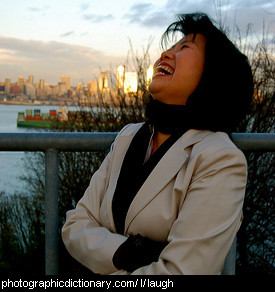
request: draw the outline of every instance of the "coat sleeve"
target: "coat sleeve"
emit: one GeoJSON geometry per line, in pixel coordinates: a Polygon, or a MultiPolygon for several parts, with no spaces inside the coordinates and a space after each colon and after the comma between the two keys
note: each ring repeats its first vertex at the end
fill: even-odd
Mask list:
{"type": "Polygon", "coordinates": [[[246,160],[241,150],[229,148],[220,150],[196,161],[196,167],[184,201],[181,207],[177,218],[174,222],[170,231],[168,238],[169,243],[162,252],[158,261],[135,270],[132,274],[137,275],[147,275],[154,274],[158,275],[181,274],[220,274],[222,270],[225,258],[232,244],[234,238],[240,226],[242,218],[242,209],[246,187],[247,171],[246,160]]]}
{"type": "Polygon", "coordinates": [[[114,233],[100,224],[99,215],[100,205],[105,194],[110,162],[112,155],[112,149],[104,160],[99,169],[95,172],[85,193],[81,200],[77,204],[75,209],[67,212],[66,217],[66,221],[62,229],[62,239],[69,253],[77,260],[95,273],[102,274],[108,274],[116,272],[117,270],[113,264],[112,257],[117,249],[128,237],[114,233]]]}

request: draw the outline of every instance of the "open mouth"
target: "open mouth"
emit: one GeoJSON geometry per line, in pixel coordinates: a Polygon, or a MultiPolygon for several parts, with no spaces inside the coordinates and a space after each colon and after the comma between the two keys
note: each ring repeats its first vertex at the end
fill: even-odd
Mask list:
{"type": "Polygon", "coordinates": [[[157,75],[172,75],[174,73],[174,69],[170,66],[165,64],[159,64],[154,70],[154,72],[153,77],[157,75]]]}

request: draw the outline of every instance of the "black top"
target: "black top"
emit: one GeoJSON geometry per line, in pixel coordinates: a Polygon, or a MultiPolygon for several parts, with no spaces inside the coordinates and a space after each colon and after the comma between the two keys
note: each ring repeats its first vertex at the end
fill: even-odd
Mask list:
{"type": "Polygon", "coordinates": [[[124,228],[126,215],[130,205],[139,190],[156,165],[168,150],[185,131],[183,130],[172,134],[156,151],[144,164],[145,157],[152,134],[150,130],[150,126],[147,121],[137,132],[133,138],[124,158],[118,179],[117,184],[112,203],[112,208],[114,220],[117,232],[124,235],[124,228]]]}

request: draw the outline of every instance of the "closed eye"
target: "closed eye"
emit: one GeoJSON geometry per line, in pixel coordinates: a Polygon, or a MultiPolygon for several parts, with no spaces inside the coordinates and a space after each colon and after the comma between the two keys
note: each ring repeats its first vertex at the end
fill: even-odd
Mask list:
{"type": "Polygon", "coordinates": [[[188,46],[184,45],[181,47],[181,50],[185,48],[188,48],[188,46]]]}

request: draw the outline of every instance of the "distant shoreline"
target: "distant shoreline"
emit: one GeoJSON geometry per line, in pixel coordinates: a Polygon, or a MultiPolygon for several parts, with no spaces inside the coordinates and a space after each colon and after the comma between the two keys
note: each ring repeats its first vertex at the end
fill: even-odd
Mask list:
{"type": "MultiPolygon", "coordinates": [[[[63,101],[57,102],[59,101],[53,102],[46,102],[32,103],[21,101],[10,101],[6,102],[0,101],[0,105],[14,105],[31,106],[37,106],[35,107],[44,106],[60,106],[65,102],[63,101]]],[[[69,107],[89,107],[93,108],[98,106],[98,104],[94,103],[82,105],[75,104],[74,102],[66,102],[66,105],[69,107]]]]}
{"type": "Polygon", "coordinates": [[[53,102],[47,103],[43,102],[39,103],[32,103],[20,101],[16,102],[15,101],[11,102],[12,101],[6,102],[0,101],[0,104],[3,105],[22,105],[37,106],[41,106],[45,105],[52,106],[58,106],[62,104],[62,102],[53,102]]]}
{"type": "MultiPolygon", "coordinates": [[[[5,101],[0,101],[0,105],[16,105],[33,106],[59,106],[63,104],[64,102],[65,101],[57,101],[47,102],[49,101],[43,102],[44,101],[37,103],[32,103],[21,101],[9,101],[3,102],[5,101]]],[[[67,102],[66,100],[65,104],[66,103],[67,106],[78,106],[73,102],[67,102]]],[[[90,106],[96,106],[96,104],[90,104],[92,105],[87,105],[90,106]]]]}

